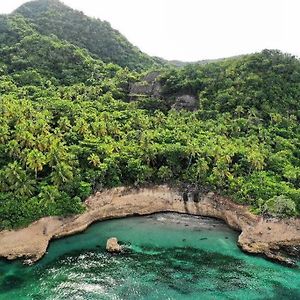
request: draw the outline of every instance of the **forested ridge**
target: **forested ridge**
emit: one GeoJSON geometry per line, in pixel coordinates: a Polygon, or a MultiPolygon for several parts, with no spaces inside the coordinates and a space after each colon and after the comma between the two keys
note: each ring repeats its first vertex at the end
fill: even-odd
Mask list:
{"type": "Polygon", "coordinates": [[[82,212],[84,208],[83,202],[91,193],[106,187],[167,183],[174,184],[184,183],[230,196],[235,202],[251,205],[253,212],[278,217],[300,216],[300,63],[298,58],[273,50],[204,64],[193,64],[178,68],[166,65],[157,65],[157,60],[147,56],[145,63],[141,60],[136,65],[130,55],[110,57],[97,53],[92,47],[101,51],[111,44],[99,34],[98,41],[86,35],[79,41],[72,39],[72,33],[68,31],[74,22],[84,32],[99,31],[100,22],[63,6],[71,17],[64,18],[64,13],[54,9],[62,3],[55,0],[41,0],[24,5],[13,14],[0,17],[0,228],[13,228],[25,225],[43,216],[56,215],[62,216],[82,212]],[[129,87],[150,69],[160,71],[159,81],[162,87],[162,97],[129,102],[129,87]],[[198,99],[198,110],[192,111],[170,109],[165,103],[177,95],[189,93],[198,99]]]}
{"type": "Polygon", "coordinates": [[[123,67],[127,66],[130,70],[142,70],[157,64],[158,65],[162,64],[162,60],[148,56],[130,43],[125,37],[116,30],[112,28],[108,22],[86,16],[81,12],[71,9],[58,0],[40,0],[26,3],[17,9],[14,13],[22,15],[30,21],[39,33],[47,35],[53,34],[61,39],[69,42],[79,47],[87,49],[93,56],[107,62],[113,62],[123,67]]]}

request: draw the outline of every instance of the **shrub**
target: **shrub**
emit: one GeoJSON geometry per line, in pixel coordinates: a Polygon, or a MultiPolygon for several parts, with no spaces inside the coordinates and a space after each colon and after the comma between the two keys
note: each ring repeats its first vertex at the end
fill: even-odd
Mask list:
{"type": "Polygon", "coordinates": [[[287,197],[283,195],[279,195],[281,196],[276,196],[266,201],[261,207],[261,212],[268,215],[276,217],[288,217],[295,216],[297,212],[296,211],[296,205],[294,201],[287,197]]]}

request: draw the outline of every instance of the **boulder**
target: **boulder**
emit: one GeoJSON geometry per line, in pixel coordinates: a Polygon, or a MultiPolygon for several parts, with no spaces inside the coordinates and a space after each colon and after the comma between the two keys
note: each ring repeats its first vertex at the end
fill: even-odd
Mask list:
{"type": "Polygon", "coordinates": [[[120,246],[116,237],[112,237],[107,240],[106,246],[106,250],[111,253],[118,253],[122,251],[122,248],[121,244],[120,246]]]}

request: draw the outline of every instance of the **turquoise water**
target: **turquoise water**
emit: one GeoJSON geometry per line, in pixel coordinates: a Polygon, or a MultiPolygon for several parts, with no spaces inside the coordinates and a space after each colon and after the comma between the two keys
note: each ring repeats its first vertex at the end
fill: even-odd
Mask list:
{"type": "Polygon", "coordinates": [[[238,234],[218,220],[174,214],[159,214],[151,216],[121,219],[102,222],[91,226],[86,232],[51,243],[47,254],[39,263],[27,268],[19,262],[9,263],[0,261],[0,299],[10,300],[21,299],[121,299],[211,299],[300,299],[300,268],[290,268],[276,264],[259,257],[247,255],[240,251],[236,244],[238,234]],[[118,255],[112,255],[105,252],[106,239],[115,235],[126,247],[125,253],[118,255]]]}

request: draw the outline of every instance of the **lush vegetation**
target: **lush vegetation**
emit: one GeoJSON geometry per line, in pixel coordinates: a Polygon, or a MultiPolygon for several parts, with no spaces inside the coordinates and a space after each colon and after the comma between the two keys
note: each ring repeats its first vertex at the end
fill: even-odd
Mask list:
{"type": "Polygon", "coordinates": [[[185,183],[196,185],[204,190],[214,190],[231,197],[237,202],[251,205],[254,212],[277,216],[300,216],[300,130],[299,126],[300,96],[300,63],[298,59],[273,50],[204,65],[189,65],[182,68],[163,68],[160,80],[163,87],[163,97],[142,102],[128,102],[128,87],[139,75],[113,63],[107,63],[91,56],[90,52],[52,35],[44,35],[38,32],[30,20],[19,15],[0,16],[0,228],[10,228],[24,225],[43,216],[75,214],[85,210],[82,201],[93,192],[102,188],[123,185],[140,185],[148,183],[185,183]],[[199,109],[195,112],[167,110],[163,103],[176,94],[189,93],[199,97],[199,109]]]}
{"type": "Polygon", "coordinates": [[[151,57],[143,53],[136,47],[129,43],[127,39],[116,30],[112,28],[108,22],[103,22],[98,19],[94,19],[86,16],[81,12],[72,9],[66,6],[57,0],[41,0],[29,2],[23,5],[14,12],[20,14],[31,21],[40,34],[48,35],[52,34],[63,40],[67,41],[82,48],[86,49],[97,58],[107,62],[113,62],[123,67],[127,66],[130,70],[139,70],[156,65],[162,64],[162,60],[151,57]]]}
{"type": "Polygon", "coordinates": [[[18,86],[30,85],[47,87],[53,85],[57,86],[62,85],[70,85],[78,83],[83,83],[86,85],[96,85],[104,90],[114,92],[120,84],[126,87],[129,79],[135,76],[134,72],[130,73],[127,68],[123,69],[118,65],[111,63],[106,64],[101,60],[92,58],[87,50],[79,48],[65,41],[60,40],[55,36],[47,36],[39,34],[34,28],[34,26],[21,16],[16,16],[0,16],[0,25],[1,29],[0,34],[0,55],[1,59],[0,64],[0,75],[5,76],[11,76],[18,86]]]}
{"type": "Polygon", "coordinates": [[[166,96],[174,94],[186,93],[194,95],[199,98],[199,109],[214,114],[222,113],[226,112],[231,114],[245,117],[252,116],[265,120],[269,120],[277,114],[280,114],[287,117],[293,115],[299,119],[300,117],[299,103],[300,95],[300,65],[299,60],[292,56],[273,50],[264,50],[262,53],[247,55],[218,62],[201,65],[189,65],[181,69],[171,68],[163,73],[161,77],[161,81],[164,87],[164,93],[166,96]]]}

